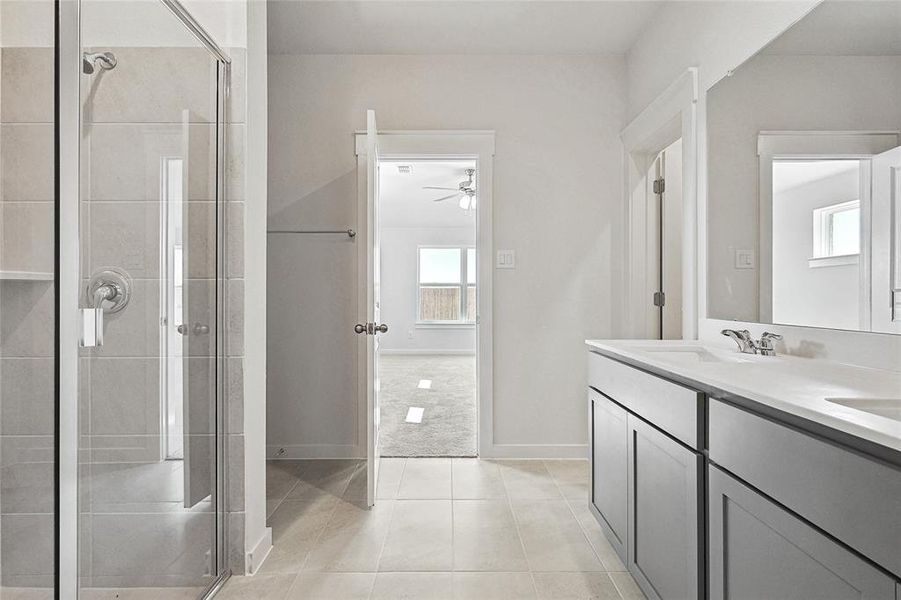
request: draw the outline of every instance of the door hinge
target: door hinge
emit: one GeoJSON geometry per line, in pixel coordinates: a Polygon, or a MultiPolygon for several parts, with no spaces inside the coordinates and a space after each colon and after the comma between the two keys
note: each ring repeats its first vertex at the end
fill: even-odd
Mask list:
{"type": "Polygon", "coordinates": [[[660,178],[653,181],[653,194],[663,194],[665,190],[665,180],[662,178],[660,178]]]}
{"type": "Polygon", "coordinates": [[[653,293],[653,304],[657,307],[661,307],[665,306],[665,293],[661,291],[653,293]]]}

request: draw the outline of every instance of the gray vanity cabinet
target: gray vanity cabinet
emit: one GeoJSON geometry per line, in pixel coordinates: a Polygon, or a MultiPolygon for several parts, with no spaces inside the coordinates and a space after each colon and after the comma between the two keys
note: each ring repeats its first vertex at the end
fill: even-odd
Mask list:
{"type": "Polygon", "coordinates": [[[649,599],[698,599],[704,597],[703,534],[703,456],[631,414],[628,418],[627,474],[628,478],[628,568],[649,599]]]}
{"type": "Polygon", "coordinates": [[[709,544],[710,600],[758,600],[762,598],[840,600],[856,598],[872,600],[895,600],[896,589],[893,579],[792,514],[711,464],[708,475],[709,491],[709,544]]]}
{"type": "Polygon", "coordinates": [[[591,503],[593,511],[611,544],[625,564],[626,558],[627,510],[627,414],[626,410],[594,390],[589,390],[589,397],[591,412],[591,455],[592,459],[591,486],[591,503]]]}

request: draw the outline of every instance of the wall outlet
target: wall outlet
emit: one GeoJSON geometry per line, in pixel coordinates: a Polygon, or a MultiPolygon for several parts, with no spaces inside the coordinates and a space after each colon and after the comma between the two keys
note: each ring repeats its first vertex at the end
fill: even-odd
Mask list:
{"type": "Polygon", "coordinates": [[[498,250],[496,258],[496,269],[515,269],[515,250],[498,250]]]}
{"type": "Polygon", "coordinates": [[[740,270],[756,269],[756,260],[755,251],[750,249],[735,249],[734,256],[734,268],[740,270]]]}

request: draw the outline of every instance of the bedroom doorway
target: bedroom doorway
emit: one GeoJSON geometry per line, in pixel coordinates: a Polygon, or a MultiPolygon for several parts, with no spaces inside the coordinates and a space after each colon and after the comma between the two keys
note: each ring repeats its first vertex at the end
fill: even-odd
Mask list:
{"type": "Polygon", "coordinates": [[[391,326],[379,339],[380,451],[382,457],[473,457],[478,455],[477,361],[478,281],[477,213],[479,198],[477,161],[473,158],[438,158],[412,156],[407,158],[384,158],[379,161],[379,222],[382,320],[391,326]]]}

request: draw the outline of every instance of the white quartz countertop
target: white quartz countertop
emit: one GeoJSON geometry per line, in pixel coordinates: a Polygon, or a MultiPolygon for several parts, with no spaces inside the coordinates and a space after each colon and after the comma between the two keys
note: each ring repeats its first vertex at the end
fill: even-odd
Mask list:
{"type": "Polygon", "coordinates": [[[697,341],[621,340],[586,340],[589,348],[611,357],[620,357],[626,362],[642,365],[664,376],[668,373],[683,379],[737,396],[874,443],[901,452],[901,421],[832,402],[826,399],[870,399],[896,406],[901,400],[901,372],[868,368],[820,359],[782,355],[773,357],[746,354],[697,341]]]}

